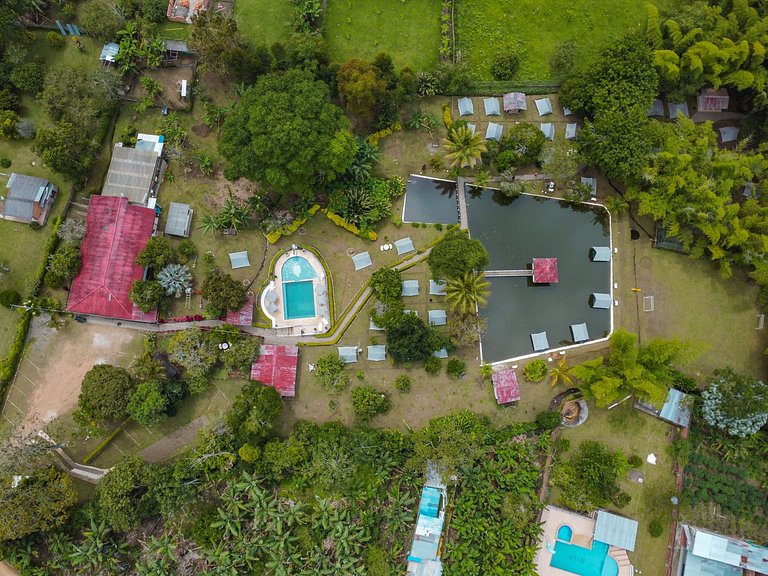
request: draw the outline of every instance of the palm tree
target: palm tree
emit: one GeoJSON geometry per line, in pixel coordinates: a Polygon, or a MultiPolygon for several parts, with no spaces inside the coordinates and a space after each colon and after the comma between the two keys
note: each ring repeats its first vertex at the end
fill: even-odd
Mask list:
{"type": "Polygon", "coordinates": [[[566,357],[563,355],[558,362],[556,366],[551,369],[549,374],[551,387],[554,387],[558,384],[562,383],[563,384],[573,385],[574,381],[571,373],[574,367],[566,365],[566,357]]]}
{"type": "Polygon", "coordinates": [[[462,277],[450,280],[446,283],[446,301],[450,304],[452,311],[463,316],[475,312],[476,308],[480,306],[484,306],[487,302],[489,291],[489,283],[485,278],[483,273],[474,273],[470,272],[463,275],[462,277]]]}
{"type": "Polygon", "coordinates": [[[461,168],[468,166],[472,169],[480,160],[481,154],[487,150],[486,142],[481,134],[473,134],[467,126],[461,126],[457,129],[451,129],[448,133],[448,137],[443,141],[444,149],[449,153],[445,156],[450,162],[452,167],[461,168]]]}

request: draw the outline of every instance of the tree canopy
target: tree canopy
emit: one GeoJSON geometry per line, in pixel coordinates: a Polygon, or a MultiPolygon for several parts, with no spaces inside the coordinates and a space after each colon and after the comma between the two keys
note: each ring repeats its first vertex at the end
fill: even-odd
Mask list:
{"type": "Polygon", "coordinates": [[[428,264],[433,278],[447,280],[459,278],[468,273],[481,271],[488,265],[489,261],[488,253],[483,245],[479,240],[470,238],[466,232],[458,230],[453,230],[445,235],[443,240],[433,247],[428,257],[428,264]]]}
{"type": "Polygon", "coordinates": [[[104,364],[98,364],[86,373],[81,386],[77,412],[87,421],[94,421],[100,423],[117,420],[125,417],[128,404],[135,389],[136,385],[130,374],[125,368],[104,364]]]}
{"type": "Polygon", "coordinates": [[[247,301],[247,295],[244,286],[233,278],[230,274],[215,273],[206,277],[203,284],[202,289],[203,296],[205,297],[211,310],[211,315],[219,315],[229,310],[236,311],[243,307],[247,301]]]}
{"type": "Polygon", "coordinates": [[[725,432],[730,435],[744,438],[757,432],[768,423],[768,385],[762,382],[735,372],[728,367],[715,372],[713,381],[706,390],[702,392],[702,402],[701,411],[704,419],[708,424],[725,432]]]}
{"type": "Polygon", "coordinates": [[[302,70],[293,69],[283,74],[268,74],[260,77],[254,85],[246,91],[235,110],[225,121],[219,141],[219,150],[229,160],[228,177],[243,176],[259,182],[281,193],[295,192],[308,193],[318,181],[332,180],[352,163],[357,148],[353,137],[347,129],[348,123],[340,108],[330,103],[328,86],[302,70]]]}

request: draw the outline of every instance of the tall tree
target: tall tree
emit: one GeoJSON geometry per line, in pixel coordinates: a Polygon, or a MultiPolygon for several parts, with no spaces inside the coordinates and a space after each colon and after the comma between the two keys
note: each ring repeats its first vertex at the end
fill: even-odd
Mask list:
{"type": "Polygon", "coordinates": [[[465,231],[453,230],[446,234],[443,240],[433,247],[428,257],[428,264],[433,278],[445,280],[459,278],[468,273],[481,271],[488,265],[489,261],[488,253],[482,243],[476,239],[471,239],[465,231]]]}
{"type": "Polygon", "coordinates": [[[361,59],[351,59],[340,66],[336,78],[339,93],[344,100],[348,109],[357,116],[365,120],[371,120],[375,111],[377,102],[387,89],[387,82],[380,75],[379,69],[361,59]]]}
{"type": "Polygon", "coordinates": [[[447,153],[446,158],[453,167],[460,168],[467,166],[473,168],[481,159],[482,153],[486,151],[487,147],[486,142],[481,133],[473,133],[466,125],[453,129],[449,128],[447,137],[443,141],[443,146],[447,153]]]}
{"type": "Polygon", "coordinates": [[[702,392],[702,415],[708,424],[725,432],[730,435],[744,438],[757,432],[768,423],[768,385],[762,382],[746,376],[738,374],[729,368],[715,371],[713,381],[706,390],[702,392]]]}
{"type": "Polygon", "coordinates": [[[94,161],[98,146],[96,142],[79,127],[69,122],[61,122],[50,128],[40,128],[37,132],[34,148],[49,167],[75,183],[80,183],[88,172],[94,161]]]}
{"type": "Polygon", "coordinates": [[[126,408],[137,385],[125,368],[100,363],[87,372],[83,380],[79,397],[77,410],[79,423],[93,422],[97,424],[117,420],[126,417],[126,408]]]}
{"type": "Polygon", "coordinates": [[[449,304],[452,311],[462,316],[475,313],[478,307],[484,306],[488,299],[490,283],[486,280],[483,272],[468,272],[458,278],[453,278],[447,281],[446,290],[446,300],[449,304]]]}

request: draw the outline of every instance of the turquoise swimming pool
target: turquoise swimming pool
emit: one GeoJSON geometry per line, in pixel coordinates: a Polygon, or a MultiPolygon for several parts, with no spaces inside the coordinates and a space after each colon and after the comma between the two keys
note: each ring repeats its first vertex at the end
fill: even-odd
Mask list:
{"type": "Polygon", "coordinates": [[[557,533],[557,540],[560,540],[564,542],[570,542],[573,534],[572,528],[565,524],[559,527],[557,533]]]}
{"type": "Polygon", "coordinates": [[[309,280],[284,283],[282,285],[284,304],[284,319],[289,320],[313,317],[316,315],[315,310],[313,282],[309,280]]]}
{"type": "MultiPolygon", "coordinates": [[[[592,548],[588,549],[568,543],[558,539],[555,543],[554,552],[549,565],[580,576],[618,576],[618,566],[615,560],[608,555],[609,545],[599,541],[593,541],[592,548]]],[[[558,538],[560,537],[560,530],[558,530],[558,538]]]]}
{"type": "Polygon", "coordinates": [[[281,269],[281,278],[283,282],[293,282],[314,279],[317,275],[314,269],[307,259],[300,256],[293,256],[284,262],[281,269]]]}

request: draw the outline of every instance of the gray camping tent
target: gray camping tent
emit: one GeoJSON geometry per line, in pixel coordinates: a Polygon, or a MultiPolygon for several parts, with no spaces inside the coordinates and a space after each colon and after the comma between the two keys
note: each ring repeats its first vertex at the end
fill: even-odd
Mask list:
{"type": "Polygon", "coordinates": [[[412,240],[408,237],[401,239],[394,242],[395,247],[397,251],[398,255],[401,255],[415,250],[412,240]]]}
{"type": "Polygon", "coordinates": [[[655,99],[652,104],[647,111],[647,116],[656,116],[663,117],[664,113],[663,104],[661,100],[655,99]]]}
{"type": "Polygon", "coordinates": [[[596,309],[609,309],[611,306],[611,298],[610,294],[602,293],[592,293],[589,298],[590,306],[596,309]]]}
{"type": "Polygon", "coordinates": [[[668,106],[669,108],[669,117],[674,120],[678,115],[682,115],[689,118],[689,111],[686,102],[670,102],[668,106]]]}
{"type": "Polygon", "coordinates": [[[372,261],[368,251],[357,254],[355,254],[352,258],[354,265],[356,271],[363,269],[372,265],[372,261]]]}
{"type": "Polygon", "coordinates": [[[251,266],[250,265],[247,251],[241,251],[237,252],[229,253],[230,260],[232,269],[237,269],[251,266]]]}
{"type": "Polygon", "coordinates": [[[491,122],[488,125],[486,133],[486,140],[492,140],[499,141],[501,138],[503,130],[503,125],[491,122]]]}
{"type": "Polygon", "coordinates": [[[610,247],[599,246],[601,247],[592,247],[590,250],[590,260],[594,262],[609,262],[611,259],[611,251],[610,247]]]}
{"type": "Polygon", "coordinates": [[[574,324],[570,325],[570,328],[574,342],[578,343],[590,340],[586,323],[582,323],[580,324],[574,324]]]}
{"type": "Polygon", "coordinates": [[[369,330],[374,331],[384,331],[385,329],[376,325],[373,320],[372,318],[369,323],[369,330]]]}
{"type": "Polygon", "coordinates": [[[368,361],[384,361],[386,358],[386,345],[369,345],[367,348],[368,361]]]}
{"type": "Polygon", "coordinates": [[[548,115],[553,113],[552,103],[548,97],[535,100],[535,103],[539,116],[543,116],[548,115]]]}
{"type": "Polygon", "coordinates": [[[442,348],[432,353],[433,358],[434,357],[441,358],[448,358],[448,353],[446,348],[442,348]]]}
{"type": "Polygon", "coordinates": [[[573,113],[571,109],[567,107],[563,107],[563,116],[567,117],[572,115],[573,113]]]}
{"type": "Polygon", "coordinates": [[[458,108],[460,116],[473,115],[474,113],[473,103],[472,99],[467,97],[463,97],[458,100],[458,108]]]}
{"type": "Polygon", "coordinates": [[[447,315],[445,310],[428,310],[428,317],[429,325],[434,326],[441,326],[447,324],[447,315]]]}
{"type": "Polygon", "coordinates": [[[347,363],[352,363],[357,362],[357,347],[353,346],[339,346],[338,348],[339,358],[342,362],[347,363]]]}
{"type": "Polygon", "coordinates": [[[444,296],[446,293],[446,282],[443,280],[437,280],[437,281],[430,279],[429,282],[429,294],[431,295],[444,296]]]}
{"type": "Polygon", "coordinates": [[[403,280],[402,285],[401,296],[406,296],[408,297],[413,296],[417,296],[419,293],[419,280],[403,280]]]}
{"type": "Polygon", "coordinates": [[[490,116],[496,116],[500,115],[500,107],[498,98],[493,97],[489,98],[486,98],[483,100],[484,104],[485,115],[490,116]]]}
{"type": "Polygon", "coordinates": [[[467,127],[473,135],[475,135],[477,130],[477,125],[472,123],[467,123],[467,127]]]}
{"type": "Polygon", "coordinates": [[[546,331],[542,332],[536,333],[531,333],[530,335],[534,351],[542,351],[548,349],[549,347],[546,331]]]}
{"type": "Polygon", "coordinates": [[[597,194],[597,178],[581,177],[580,182],[581,180],[581,184],[590,186],[592,190],[592,194],[595,195],[597,194]]]}
{"type": "Polygon", "coordinates": [[[576,138],[577,135],[578,125],[577,123],[568,123],[566,126],[566,139],[572,140],[576,138]]]}
{"type": "Polygon", "coordinates": [[[738,127],[730,126],[727,126],[719,128],[720,138],[721,143],[724,143],[736,141],[738,139],[739,129],[738,127]]]}
{"type": "Polygon", "coordinates": [[[555,125],[551,123],[541,123],[540,128],[545,137],[550,140],[554,140],[555,132],[555,125]]]}

